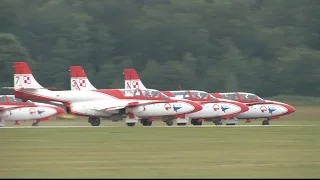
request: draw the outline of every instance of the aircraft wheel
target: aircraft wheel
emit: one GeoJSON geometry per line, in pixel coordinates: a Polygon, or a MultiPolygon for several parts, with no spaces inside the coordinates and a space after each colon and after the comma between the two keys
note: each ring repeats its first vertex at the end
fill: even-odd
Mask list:
{"type": "Polygon", "coordinates": [[[127,123],[126,122],[127,126],[131,127],[135,126],[135,123],[127,123]]]}
{"type": "Polygon", "coordinates": [[[222,122],[215,122],[215,125],[222,125],[222,122]]]}
{"type": "Polygon", "coordinates": [[[101,121],[100,118],[97,118],[96,121],[96,126],[100,126],[101,121]]]}
{"type": "Polygon", "coordinates": [[[92,118],[91,120],[89,119],[91,125],[94,126],[99,126],[101,122],[100,119],[101,118],[92,118]]]}
{"type": "Polygon", "coordinates": [[[212,122],[216,125],[222,125],[222,120],[215,120],[212,122]]]}
{"type": "Polygon", "coordinates": [[[96,118],[95,121],[95,126],[100,126],[101,121],[100,118],[96,118]]]}
{"type": "Polygon", "coordinates": [[[177,123],[178,126],[186,126],[186,123],[177,123]]]}
{"type": "Polygon", "coordinates": [[[167,122],[166,120],[166,125],[168,126],[172,126],[173,125],[173,121],[172,120],[168,120],[167,122]]]}
{"type": "Polygon", "coordinates": [[[203,121],[199,119],[198,118],[195,122],[197,123],[193,125],[197,125],[201,126],[203,121]]]}
{"type": "Polygon", "coordinates": [[[152,125],[152,121],[150,121],[147,119],[141,119],[141,122],[143,126],[151,126],[152,125]]]}
{"type": "Polygon", "coordinates": [[[152,126],[152,121],[150,121],[146,120],[144,126],[152,126]]]}
{"type": "Polygon", "coordinates": [[[202,125],[202,121],[199,121],[199,119],[192,119],[191,122],[191,124],[196,125],[202,125]]]}
{"type": "Polygon", "coordinates": [[[88,123],[92,124],[94,118],[93,117],[89,117],[88,119],[88,123]]]}
{"type": "Polygon", "coordinates": [[[141,119],[140,121],[143,126],[146,126],[147,122],[146,121],[148,120],[144,119],[141,119]]]}
{"type": "Polygon", "coordinates": [[[269,125],[269,120],[263,120],[262,123],[262,125],[269,125]]]}

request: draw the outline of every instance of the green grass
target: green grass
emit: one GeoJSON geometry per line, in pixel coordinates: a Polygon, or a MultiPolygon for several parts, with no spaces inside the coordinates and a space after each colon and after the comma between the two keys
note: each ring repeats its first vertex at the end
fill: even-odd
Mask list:
{"type": "MultiPolygon", "coordinates": [[[[25,129],[17,128],[0,130],[1,141],[0,152],[0,177],[5,178],[133,178],[275,178],[320,178],[320,139],[320,122],[317,116],[319,107],[296,107],[296,113],[270,122],[274,124],[316,125],[318,126],[254,127],[231,127],[221,128],[217,127],[193,128],[156,128],[148,127],[142,128],[140,124],[136,127],[76,128],[39,128],[25,129]]],[[[85,119],[75,120],[54,120],[42,122],[42,126],[49,125],[88,125],[85,119]]],[[[102,125],[125,126],[123,122],[102,121],[102,125]]],[[[22,126],[29,126],[32,122],[23,122],[22,126]]],[[[256,120],[251,124],[260,124],[262,120],[256,120]]],[[[154,124],[163,125],[159,120],[154,124]]],[[[239,124],[246,124],[242,120],[239,124]]]]}

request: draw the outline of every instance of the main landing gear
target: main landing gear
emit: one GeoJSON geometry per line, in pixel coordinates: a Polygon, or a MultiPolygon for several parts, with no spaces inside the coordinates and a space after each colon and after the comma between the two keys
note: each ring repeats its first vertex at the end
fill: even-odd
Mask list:
{"type": "Polygon", "coordinates": [[[172,117],[164,117],[163,116],[162,121],[166,123],[167,126],[172,126],[174,123],[174,118],[172,117]]]}
{"type": "Polygon", "coordinates": [[[165,122],[167,126],[172,126],[174,122],[172,121],[174,120],[169,120],[165,121],[165,122]]]}
{"type": "Polygon", "coordinates": [[[223,120],[221,119],[213,119],[213,123],[216,125],[222,125],[223,120]]]}
{"type": "Polygon", "coordinates": [[[226,123],[226,125],[229,125],[227,126],[232,125],[234,126],[235,124],[236,126],[237,120],[238,119],[234,118],[232,119],[212,119],[213,123],[216,125],[222,125],[223,121],[227,122],[226,123]]]}
{"type": "Polygon", "coordinates": [[[40,120],[38,119],[37,118],[36,122],[32,123],[32,126],[39,126],[40,120]]]}
{"type": "Polygon", "coordinates": [[[191,119],[191,124],[196,125],[200,125],[201,127],[203,120],[201,119],[191,119]]]}
{"type": "Polygon", "coordinates": [[[146,119],[141,119],[140,121],[143,126],[151,126],[152,124],[152,120],[146,119]]]}
{"type": "Polygon", "coordinates": [[[88,123],[89,123],[93,126],[99,126],[101,121],[100,122],[100,118],[96,117],[89,117],[88,119],[88,123]]]}

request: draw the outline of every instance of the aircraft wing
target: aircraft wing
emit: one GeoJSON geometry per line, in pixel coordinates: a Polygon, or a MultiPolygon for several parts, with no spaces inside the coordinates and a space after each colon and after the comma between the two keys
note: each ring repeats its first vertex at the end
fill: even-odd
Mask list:
{"type": "Polygon", "coordinates": [[[90,103],[93,105],[85,105],[89,108],[96,110],[109,111],[121,109],[126,108],[132,108],[138,106],[152,104],[157,103],[164,102],[166,101],[156,101],[150,102],[129,101],[124,101],[118,100],[116,101],[102,101],[94,103],[90,103]]]}
{"type": "MultiPolygon", "coordinates": [[[[27,90],[31,91],[41,89],[46,89],[44,88],[16,88],[19,90],[26,90],[29,91],[27,90]]],[[[2,87],[2,89],[14,89],[14,87],[2,87]]]]}

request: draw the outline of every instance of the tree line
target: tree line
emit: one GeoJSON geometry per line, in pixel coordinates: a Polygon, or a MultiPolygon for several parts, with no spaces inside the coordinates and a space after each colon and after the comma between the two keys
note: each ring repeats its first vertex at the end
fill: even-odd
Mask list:
{"type": "Polygon", "coordinates": [[[185,89],[196,89],[211,92],[242,91],[255,93],[261,96],[270,96],[282,94],[317,96],[320,92],[320,20],[320,1],[316,0],[179,0],[36,0],[29,1],[13,0],[2,0],[0,4],[0,80],[1,86],[13,86],[12,71],[13,61],[24,60],[28,61],[36,78],[44,86],[54,86],[58,89],[70,89],[69,74],[68,70],[70,65],[82,65],[87,73],[89,78],[97,88],[124,88],[123,68],[136,68],[146,87],[162,90],[171,90],[178,89],[179,84],[185,89]]]}

